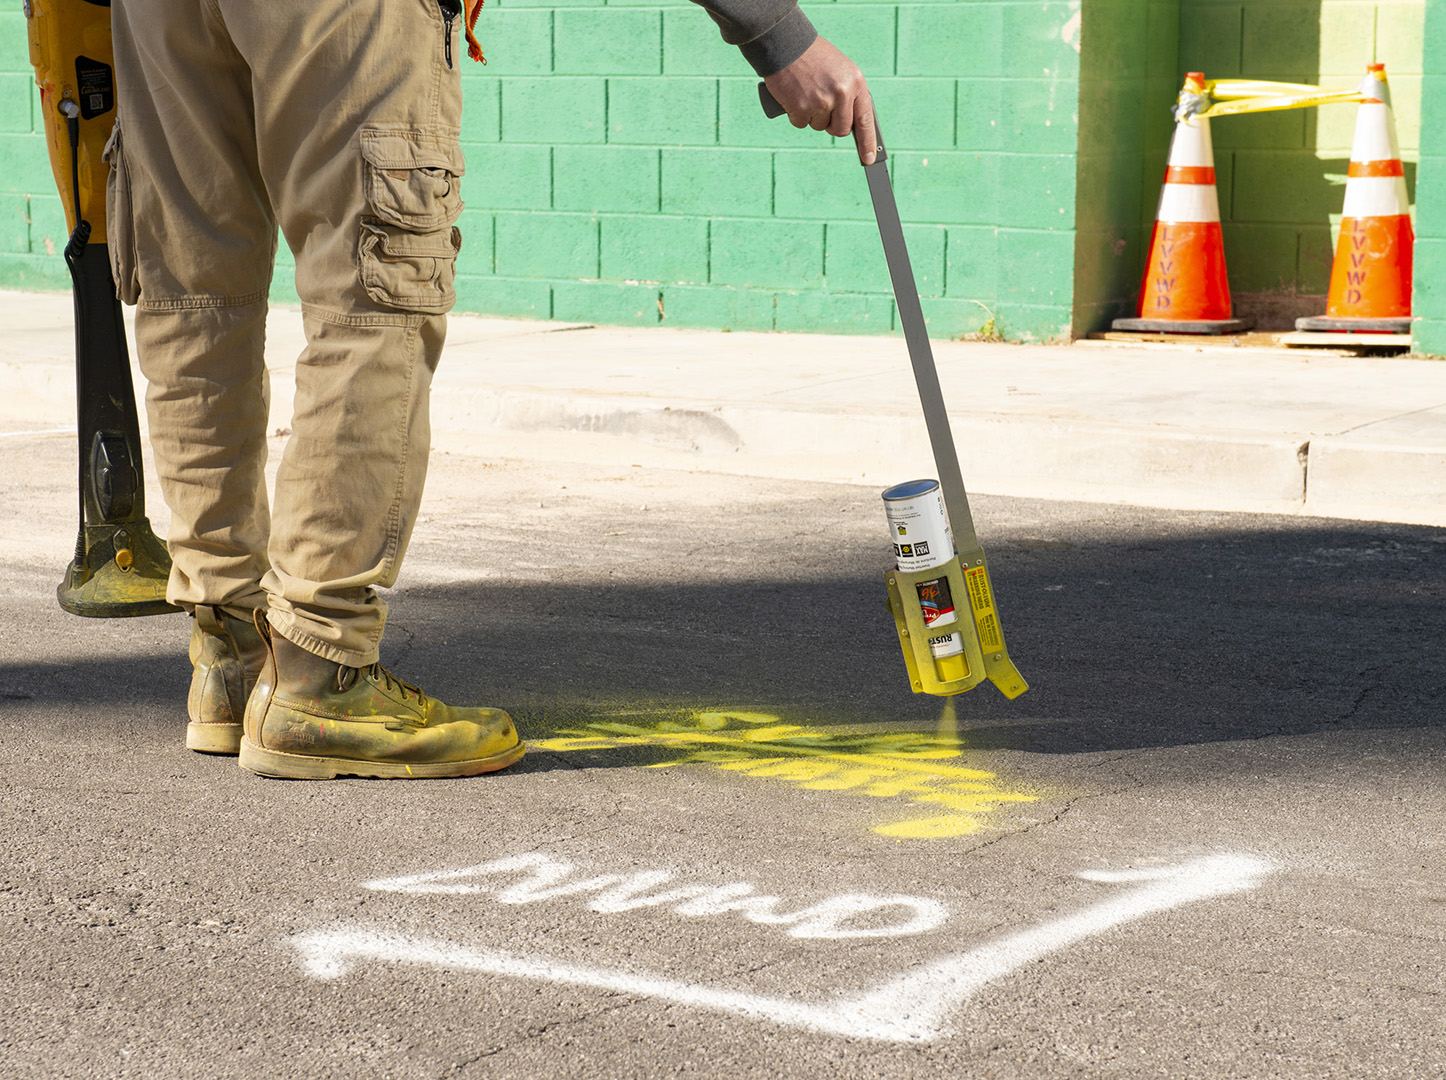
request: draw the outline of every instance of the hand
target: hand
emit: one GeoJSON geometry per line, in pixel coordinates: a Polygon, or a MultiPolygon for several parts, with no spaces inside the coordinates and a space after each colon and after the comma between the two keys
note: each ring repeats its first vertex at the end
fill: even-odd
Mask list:
{"type": "Polygon", "coordinates": [[[820,36],[797,60],[764,80],[765,86],[787,113],[791,123],[798,128],[809,127],[841,137],[853,132],[861,160],[867,166],[876,160],[877,136],[872,99],[862,72],[848,57],[820,36]]]}

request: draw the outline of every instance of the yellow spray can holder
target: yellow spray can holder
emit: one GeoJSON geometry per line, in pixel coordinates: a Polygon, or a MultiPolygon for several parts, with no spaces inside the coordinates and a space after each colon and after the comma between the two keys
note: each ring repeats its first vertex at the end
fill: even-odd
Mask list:
{"type": "Polygon", "coordinates": [[[913,571],[891,569],[886,574],[889,610],[893,616],[913,692],[951,697],[969,690],[988,678],[1011,701],[1025,692],[1029,686],[1008,656],[995,607],[988,569],[982,548],[929,569],[913,571]],[[919,585],[945,578],[956,604],[957,617],[954,622],[927,624],[919,597],[919,585]],[[935,658],[929,641],[956,632],[964,645],[962,655],[935,658]]]}

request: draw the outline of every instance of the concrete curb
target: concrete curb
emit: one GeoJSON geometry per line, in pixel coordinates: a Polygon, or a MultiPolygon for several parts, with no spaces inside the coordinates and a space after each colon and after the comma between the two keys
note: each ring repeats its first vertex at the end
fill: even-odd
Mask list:
{"type": "MultiPolygon", "coordinates": [[[[1210,510],[1296,513],[1446,525],[1446,364],[1414,359],[1354,358],[1274,350],[1082,348],[941,342],[934,346],[966,481],[974,492],[1210,510]]],[[[438,452],[620,463],[797,479],[884,485],[935,472],[902,341],[894,339],[607,328],[458,316],[431,399],[435,448],[438,452]]],[[[14,330],[0,345],[0,371],[11,391],[0,399],[0,431],[61,430],[74,423],[69,296],[0,292],[0,313],[14,330]]],[[[289,428],[292,368],[303,341],[298,312],[280,308],[267,327],[273,389],[272,431],[289,428]]]]}

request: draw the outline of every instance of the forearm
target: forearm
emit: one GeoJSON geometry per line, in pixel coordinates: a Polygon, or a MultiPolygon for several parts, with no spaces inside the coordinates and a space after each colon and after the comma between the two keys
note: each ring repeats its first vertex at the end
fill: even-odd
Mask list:
{"type": "Polygon", "coordinates": [[[692,0],[705,8],[719,26],[725,41],[740,48],[743,55],[761,77],[773,75],[801,56],[819,35],[794,0],[692,0]]]}

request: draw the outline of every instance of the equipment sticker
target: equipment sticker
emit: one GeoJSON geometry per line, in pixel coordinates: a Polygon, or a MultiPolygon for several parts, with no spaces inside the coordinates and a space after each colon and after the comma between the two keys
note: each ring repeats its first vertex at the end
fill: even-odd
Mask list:
{"type": "Polygon", "coordinates": [[[965,574],[969,593],[970,605],[974,612],[982,649],[987,650],[1002,648],[1002,639],[993,607],[986,568],[980,566],[967,569],[965,574]]]}

